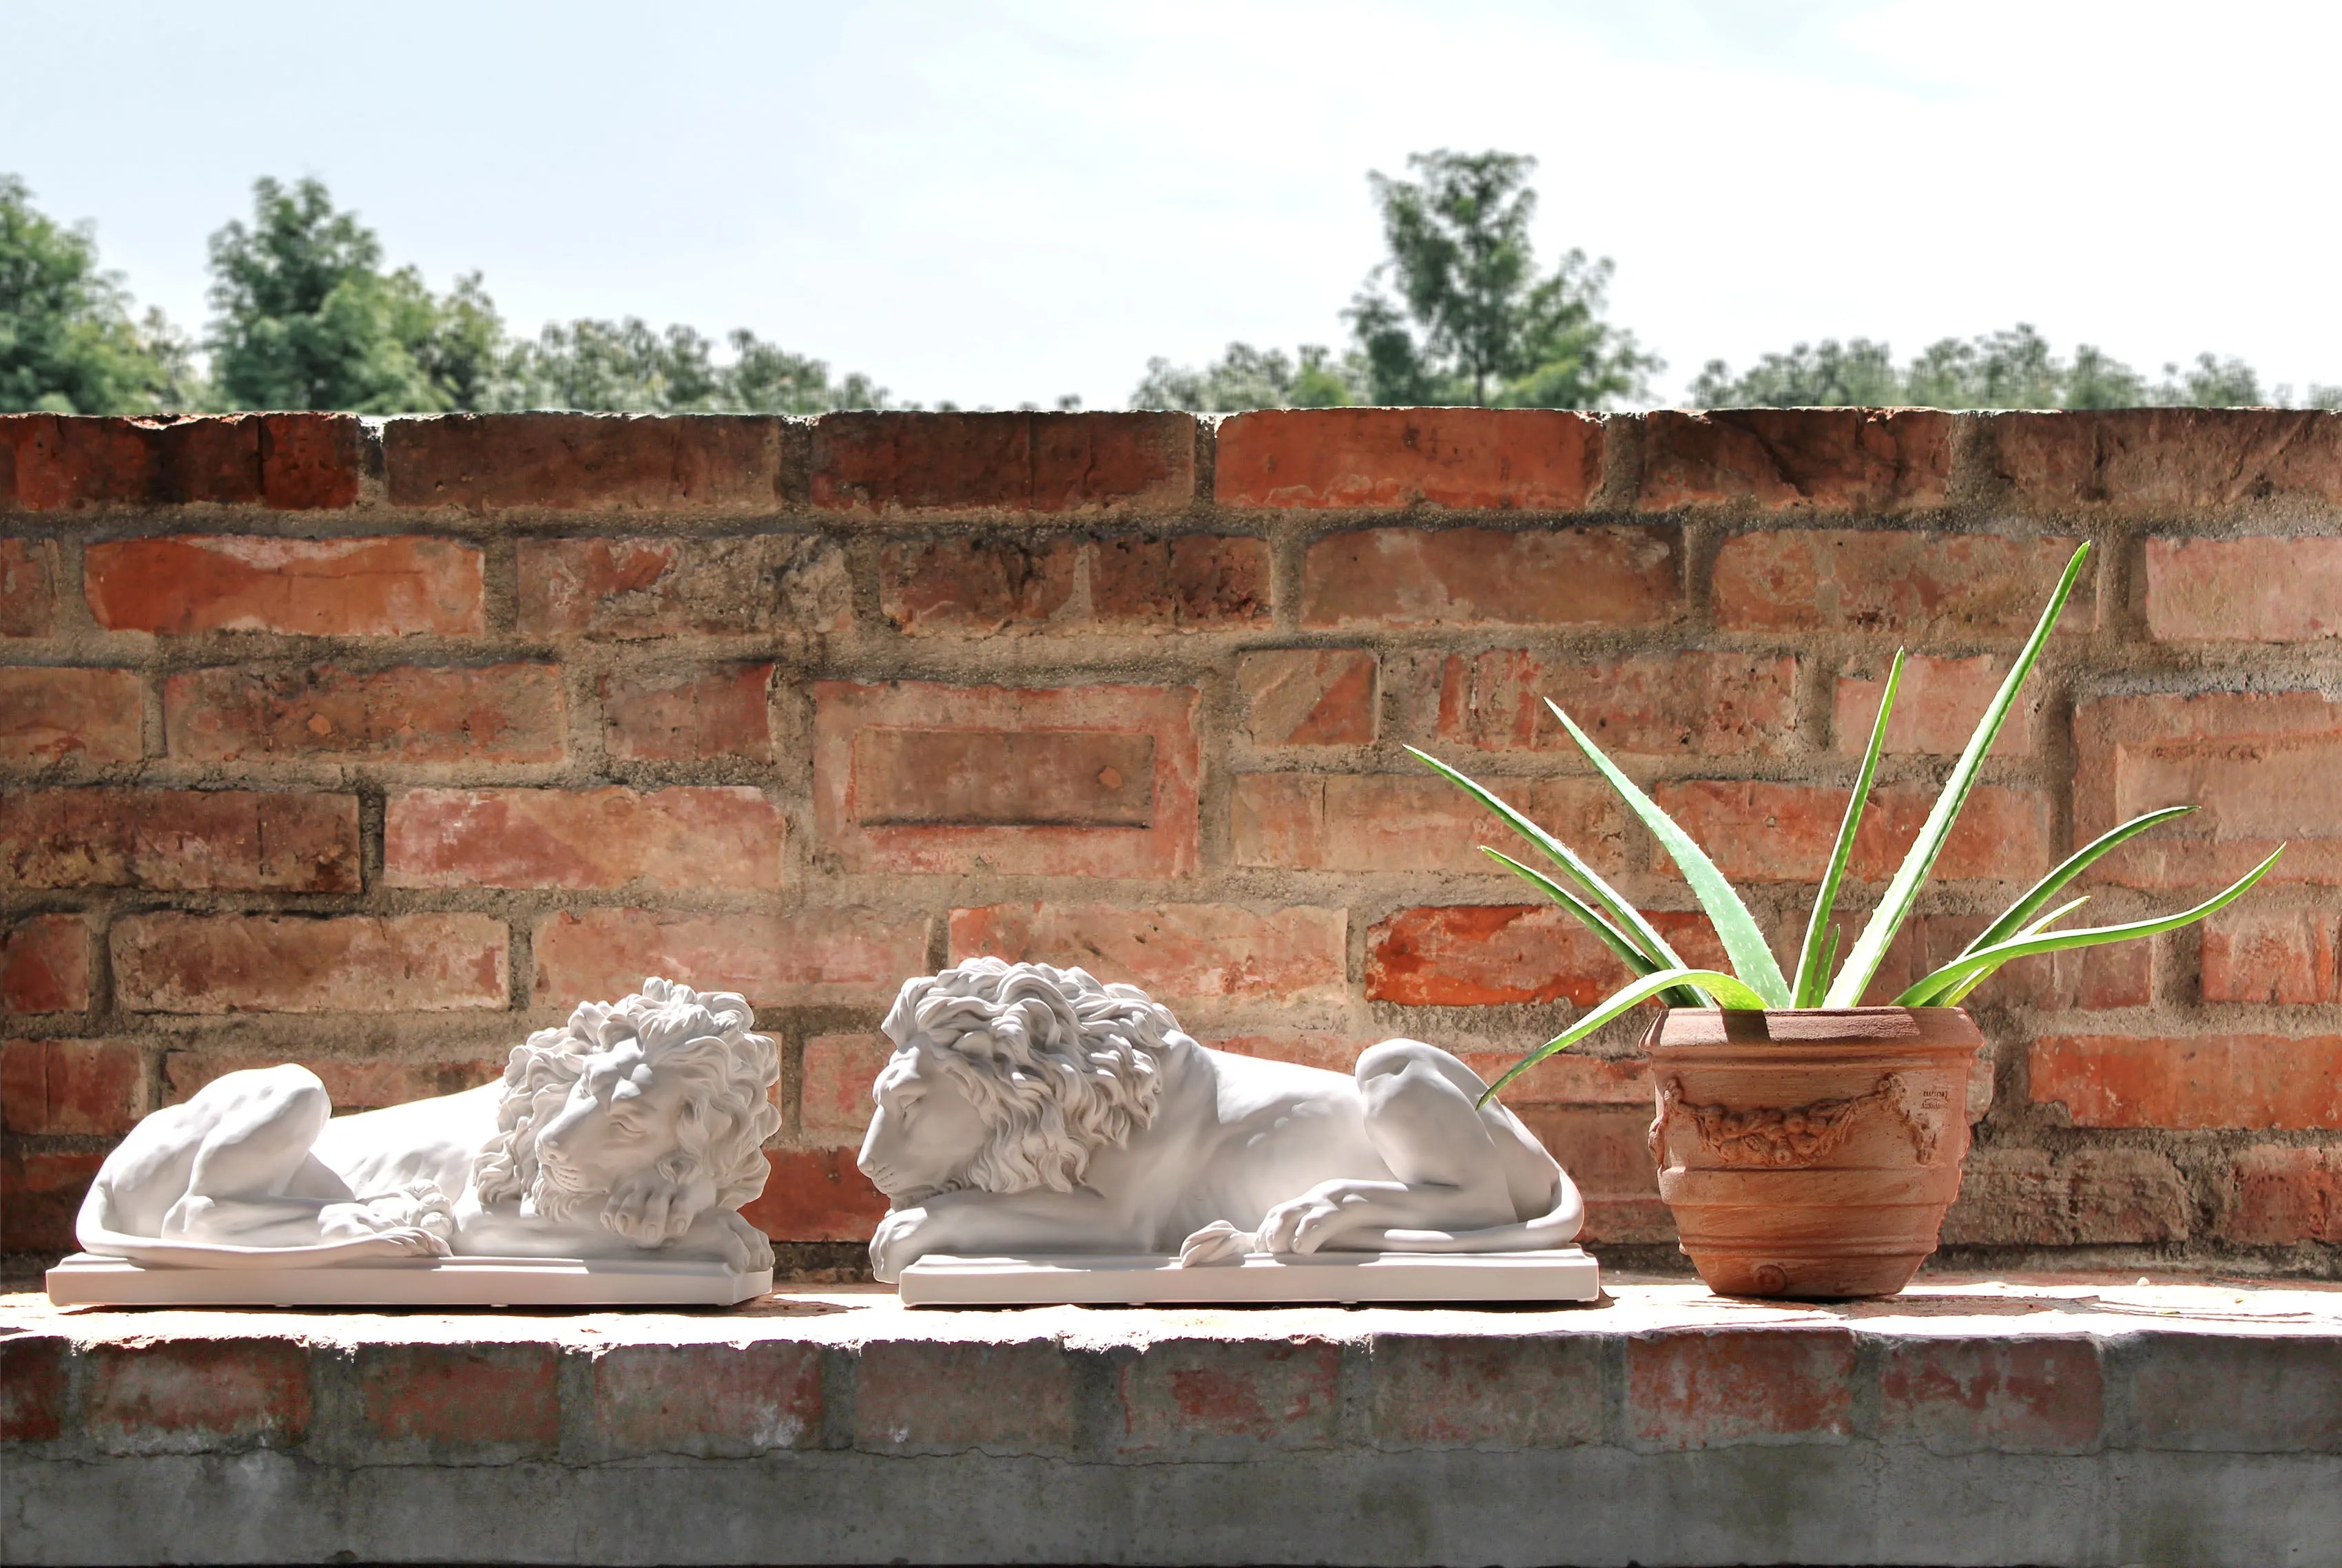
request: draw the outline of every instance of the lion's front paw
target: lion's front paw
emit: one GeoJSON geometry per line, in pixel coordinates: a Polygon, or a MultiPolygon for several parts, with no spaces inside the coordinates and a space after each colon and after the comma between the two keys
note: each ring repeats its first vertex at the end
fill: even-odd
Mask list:
{"type": "Polygon", "coordinates": [[[616,1191],[603,1216],[605,1225],[637,1246],[653,1249],[683,1237],[701,1212],[713,1203],[713,1188],[703,1193],[694,1188],[679,1186],[651,1173],[616,1191]]]}
{"type": "Polygon", "coordinates": [[[411,1183],[390,1193],[371,1195],[359,1201],[373,1224],[383,1230],[418,1230],[449,1241],[455,1233],[452,1205],[437,1183],[425,1180],[411,1183]]]}
{"type": "Polygon", "coordinates": [[[890,1211],[878,1224],[869,1246],[874,1277],[882,1283],[897,1283],[903,1269],[925,1253],[935,1250],[922,1232],[928,1228],[929,1211],[918,1206],[890,1211]]]}

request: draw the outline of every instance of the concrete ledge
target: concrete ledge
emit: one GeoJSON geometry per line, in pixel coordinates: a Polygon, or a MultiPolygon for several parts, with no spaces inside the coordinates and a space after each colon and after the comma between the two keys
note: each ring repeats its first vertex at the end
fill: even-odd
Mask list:
{"type": "Polygon", "coordinates": [[[11,1563],[391,1562],[547,1563],[2330,1563],[2342,1535],[2342,1288],[2059,1281],[1928,1280],[1893,1302],[1821,1307],[1720,1301],[1686,1283],[1615,1282],[1601,1303],[1579,1309],[1037,1309],[913,1313],[876,1290],[789,1291],[731,1313],[425,1313],[56,1311],[41,1297],[0,1297],[0,1429],[6,1440],[0,1559],[11,1563]]]}

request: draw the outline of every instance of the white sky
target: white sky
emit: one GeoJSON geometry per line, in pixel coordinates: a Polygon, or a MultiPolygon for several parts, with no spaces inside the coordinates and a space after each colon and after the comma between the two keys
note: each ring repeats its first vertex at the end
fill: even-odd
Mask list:
{"type": "Polygon", "coordinates": [[[253,177],[317,175],[436,286],[475,266],[515,330],[583,314],[738,326],[876,376],[899,397],[1008,404],[1077,392],[1091,407],[1121,407],[1151,354],[1199,362],[1229,340],[1338,342],[1341,309],[1380,252],[1365,171],[1399,171],[1411,150],[1505,148],[1541,158],[1539,243],[1616,258],[1612,315],[1670,361],[1659,386],[1671,400],[1711,355],[1735,363],[1817,335],[1883,335],[1905,356],[1930,339],[2032,321],[2063,351],[2088,340],[2146,370],[2207,348],[2247,358],[2269,383],[2342,382],[2342,4],[2087,4],[2044,0],[1599,5],[1345,0],[1344,4],[601,4],[601,0],[175,5],[0,0],[0,168],[21,174],[53,216],[95,219],[106,262],[186,326],[205,317],[205,236],[246,207],[253,177]]]}

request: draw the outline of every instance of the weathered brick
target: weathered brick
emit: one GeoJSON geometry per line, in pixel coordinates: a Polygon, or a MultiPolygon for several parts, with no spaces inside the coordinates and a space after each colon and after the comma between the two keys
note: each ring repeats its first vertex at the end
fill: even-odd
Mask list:
{"type": "Polygon", "coordinates": [[[284,1447],[302,1441],[312,1419],[308,1350],[295,1340],[222,1336],[198,1339],[168,1339],[95,1345],[85,1353],[84,1426],[90,1439],[103,1452],[117,1453],[193,1453],[255,1447],[284,1447]]]}
{"type": "Polygon", "coordinates": [[[1291,1064],[1346,1074],[1353,1074],[1357,1057],[1376,1041],[1329,1030],[1276,1030],[1217,1034],[1204,1032],[1195,1036],[1209,1048],[1241,1056],[1291,1064]]]}
{"type": "Polygon", "coordinates": [[[2184,514],[2263,500],[2342,502],[2342,416],[2330,413],[2246,409],[2155,409],[1998,414],[1982,421],[1979,444],[1986,464],[2019,504],[2038,513],[2063,514],[2085,508],[2115,507],[2136,513],[2184,514]]]}
{"type": "Polygon", "coordinates": [[[645,514],[766,514],[776,509],[783,483],[782,420],[755,415],[656,416],[559,413],[401,418],[385,425],[384,448],[388,500],[399,507],[645,514]]]}
{"type": "Polygon", "coordinates": [[[504,1008],[508,1002],[507,935],[504,922],[488,916],[454,914],[389,916],[198,915],[162,912],[117,919],[111,938],[117,1004],[129,1011],[197,1014],[244,1012],[386,1013],[504,1008]]]}
{"type": "Polygon", "coordinates": [[[256,504],[276,511],[345,508],[355,502],[361,470],[363,437],[359,419],[345,414],[281,413],[124,418],[28,414],[0,416],[0,444],[13,459],[14,495],[0,494],[0,504],[32,512],[192,504],[256,504]]]}
{"type": "Polygon", "coordinates": [[[2137,839],[2094,865],[2087,878],[2146,889],[2217,885],[2243,874],[2284,843],[2288,847],[2268,875],[2270,882],[2342,884],[2342,703],[2310,690],[2265,694],[2165,694],[2105,698],[2077,705],[2076,715],[2075,836],[2083,843],[2146,811],[2176,804],[2194,805],[2194,813],[2137,839]]]}
{"type": "Polygon", "coordinates": [[[728,538],[564,538],[521,541],[518,549],[519,630],[525,635],[633,640],[696,635],[743,634],[809,636],[844,633],[852,624],[851,584],[844,554],[838,544],[815,534],[764,533],[728,538]]]}
{"type": "Polygon", "coordinates": [[[892,1454],[984,1453],[996,1455],[1063,1453],[1075,1445],[1079,1432],[1075,1359],[1055,1342],[995,1344],[877,1340],[863,1345],[854,1359],[853,1443],[858,1450],[892,1454]]]}
{"type": "Polygon", "coordinates": [[[564,692],[558,670],[548,664],[509,664],[469,668],[406,666],[361,673],[322,664],[286,673],[220,666],[173,674],[165,684],[165,726],[171,755],[191,761],[257,761],[279,758],[414,763],[513,763],[557,761],[563,756],[564,692]]]}
{"type": "MultiPolygon", "coordinates": [[[[1478,852],[1482,844],[1530,854],[1501,820],[1441,778],[1402,775],[1266,774],[1238,775],[1233,798],[1233,858],[1236,865],[1350,872],[1464,871],[1504,874],[1503,868],[1478,852]]],[[[1491,787],[1606,874],[1624,870],[1627,829],[1624,807],[1598,779],[1497,780],[1491,787]]]]}
{"type": "Polygon", "coordinates": [[[0,1124],[12,1134],[117,1135],[127,1132],[141,1114],[145,1103],[144,1074],[138,1047],[132,1042],[115,1040],[24,1039],[0,1043],[0,1124]]]}
{"type": "Polygon", "coordinates": [[[1311,542],[1303,559],[1302,622],[1311,627],[1370,629],[1444,626],[1637,626],[1666,624],[1680,613],[1679,537],[1674,529],[1639,526],[1598,526],[1523,530],[1385,528],[1330,534],[1311,542]]]}
{"type": "MultiPolygon", "coordinates": [[[[1631,978],[1622,961],[1573,916],[1555,904],[1469,905],[1404,909],[1376,923],[1369,931],[1365,985],[1367,999],[1409,1005],[1479,1005],[1568,1001],[1584,1007],[1597,1003],[1631,978]]],[[[1705,967],[1723,959],[1722,951],[1703,916],[1662,912],[1649,916],[1655,927],[1688,961],[1705,967]]]]}
{"type": "Polygon", "coordinates": [[[1196,860],[1199,761],[1194,688],[1096,685],[1024,690],[903,682],[882,685],[816,684],[814,787],[816,831],[849,870],[963,874],[1172,877],[1190,874],[1196,860]]]}
{"type": "Polygon", "coordinates": [[[687,762],[736,758],[766,762],[771,759],[770,691],[775,667],[772,663],[733,663],[671,671],[659,670],[605,675],[600,684],[605,750],[619,761],[687,762]]]}
{"type": "Polygon", "coordinates": [[[1887,1441],[1916,1442],[1937,1453],[2081,1453],[2097,1443],[2104,1416],[2103,1380],[2096,1346],[2087,1338],[1980,1339],[1890,1338],[1881,1349],[1879,1432],[1887,1441]]]}
{"type": "Polygon", "coordinates": [[[1271,614],[1271,564],[1266,542],[1240,535],[1186,534],[1166,536],[1131,536],[1098,541],[1089,550],[1091,618],[1098,629],[1123,632],[1178,632],[1243,629],[1267,624],[1271,614]]]}
{"type": "Polygon", "coordinates": [[[873,1114],[872,1086],[891,1057],[894,1046],[882,1035],[874,1033],[817,1035],[805,1043],[799,1076],[801,1137],[809,1145],[851,1151],[859,1146],[873,1114]]]}
{"type": "Polygon", "coordinates": [[[1634,1334],[1626,1343],[1626,1428],[1636,1443],[1665,1450],[1698,1449],[1778,1439],[1845,1440],[1852,1430],[1857,1347],[1854,1334],[1840,1328],[1741,1328],[1728,1330],[1678,1330],[1634,1334]]]}
{"type": "Polygon", "coordinates": [[[617,889],[636,884],[667,890],[777,890],[786,824],[778,809],[757,788],[675,787],[646,792],[618,787],[577,791],[542,789],[424,789],[395,793],[387,803],[384,838],[385,879],[391,886],[617,889]]]}
{"type": "Polygon", "coordinates": [[[1529,650],[1500,649],[1474,654],[1450,654],[1439,676],[1437,733],[1440,740],[1490,750],[1556,750],[1577,755],[1576,745],[1546,704],[1548,698],[1560,704],[1606,754],[1634,755],[1777,756],[1791,747],[1797,724],[1796,682],[1798,661],[1793,655],[1696,652],[1589,660],[1543,657],[1529,650]]]}
{"type": "Polygon", "coordinates": [[[105,1156],[95,1152],[34,1151],[0,1155],[0,1251],[63,1253],[75,1250],[75,1223],[77,1212],[105,1156]]]}
{"type": "Polygon", "coordinates": [[[1246,736],[1255,746],[1372,744],[1378,729],[1378,671],[1376,654],[1359,649],[1288,649],[1244,654],[1237,660],[1237,683],[1246,704],[1246,736]]]}
{"type": "Polygon", "coordinates": [[[1119,1366],[1118,1398],[1122,1429],[1117,1446],[1122,1453],[1190,1453],[1201,1457],[1263,1450],[1309,1450],[1333,1447],[1338,1413],[1339,1345],[1317,1340],[1279,1343],[1179,1339],[1152,1343],[1119,1366]]]}
{"type": "Polygon", "coordinates": [[[2201,987],[2204,1001],[2307,1004],[2342,1001],[2342,963],[2337,963],[2337,937],[2342,935],[2342,918],[2327,911],[2253,912],[2230,907],[2207,919],[2201,931],[2201,987]]]}
{"type": "MultiPolygon", "coordinates": [[[[2031,632],[2078,540],[1937,534],[1889,530],[1803,529],[1735,534],[1724,540],[1712,578],[1713,610],[1718,625],[1730,630],[1867,632],[1917,636],[2021,639],[2031,632]]],[[[2060,634],[2080,634],[2095,625],[2094,574],[2087,570],[2059,620],[2060,634]]]]}
{"type": "Polygon", "coordinates": [[[17,666],[0,668],[0,759],[46,762],[68,757],[92,764],[136,761],[141,755],[141,678],[135,671],[123,669],[17,666]]]}
{"type": "Polygon", "coordinates": [[[535,998],[540,1004],[567,1007],[582,1000],[613,997],[635,991],[646,974],[662,974],[744,994],[755,1004],[777,1005],[866,1004],[890,1000],[903,977],[926,968],[927,922],[923,916],[894,916],[866,908],[816,908],[786,914],[708,914],[606,907],[553,914],[539,922],[535,934],[535,998]]]}
{"type": "Polygon", "coordinates": [[[85,550],[85,594],[98,625],[115,630],[177,634],[225,630],[248,630],[313,635],[476,634],[484,630],[483,554],[475,545],[421,535],[307,540],[251,535],[175,535],[91,543],[85,550]]]}
{"type": "Polygon", "coordinates": [[[1601,1441],[1603,1342],[1595,1335],[1548,1335],[1487,1339],[1378,1333],[1369,1342],[1372,1383],[1366,1418],[1374,1442],[1408,1449],[1486,1444],[1541,1450],[1601,1441]]]}
{"type": "Polygon", "coordinates": [[[405,1450],[433,1461],[492,1460],[504,1463],[550,1456],[559,1443],[558,1351],[551,1343],[364,1343],[355,1353],[354,1380],[358,1398],[357,1432],[374,1452],[405,1450]]]}
{"type": "Polygon", "coordinates": [[[1058,535],[1037,540],[1001,537],[900,541],[886,544],[879,553],[880,608],[898,629],[908,634],[982,636],[1045,628],[1068,615],[1083,548],[1076,536],[1058,535]]]}
{"type": "Polygon", "coordinates": [[[54,628],[55,605],[56,553],[55,542],[45,539],[12,537],[0,539],[0,637],[40,637],[49,635],[54,628]]]}
{"type": "Polygon", "coordinates": [[[0,1341],[0,1443],[50,1442],[63,1436],[69,1408],[71,1342],[62,1334],[21,1333],[0,1341]]]}
{"type": "MultiPolygon", "coordinates": [[[[1651,1107],[1655,1099],[1648,1064],[1639,1058],[1618,1060],[1583,1056],[1566,1051],[1547,1057],[1515,1080],[1503,1093],[1504,1103],[1516,1110],[1526,1106],[1651,1107]]],[[[1524,1052],[1515,1050],[1501,1052],[1459,1051],[1459,1057],[1487,1083],[1493,1083],[1517,1064],[1524,1052]]],[[[1656,1186],[1645,1182],[1639,1185],[1655,1194],[1656,1186]]]]}
{"type": "Polygon", "coordinates": [[[0,1010],[14,1014],[85,1011],[89,1005],[89,931],[85,920],[79,914],[53,914],[31,916],[0,932],[0,1010]]]}
{"type": "Polygon", "coordinates": [[[1433,506],[1554,512],[1578,512],[1600,482],[1605,434],[1598,417],[1564,411],[1450,408],[1347,408],[1251,412],[1223,421],[1217,434],[1214,494],[1220,505],[1290,508],[1433,506]]]}
{"type": "Polygon", "coordinates": [[[1946,1245],[2057,1246],[2157,1243],[2187,1240],[2192,1232],[2193,1205],[2184,1176],[2167,1156],[2149,1151],[2120,1148],[2084,1149],[2060,1154],[2039,1149],[1981,1148],[1972,1151],[1965,1167],[1960,1193],[1944,1222],[1939,1239],[1946,1245]]]}
{"type": "Polygon", "coordinates": [[[2149,538],[2146,545],[2146,616],[2150,634],[2161,641],[2305,641],[2342,636],[2342,538],[2257,536],[2233,540],[2149,538]]]}
{"type": "Polygon", "coordinates": [[[1504,1098],[1580,1188],[1586,1215],[1579,1241],[1591,1243],[1645,1243],[1674,1242],[1677,1234],[1671,1214],[1658,1194],[1656,1174],[1646,1142],[1652,1111],[1647,1092],[1637,1107],[1567,1107],[1534,1104],[1506,1090],[1504,1098]]]}
{"type": "Polygon", "coordinates": [[[1019,904],[952,910],[949,927],[953,963],[980,955],[1087,968],[1104,982],[1136,984],[1161,1001],[1222,1000],[1336,1001],[1346,994],[1346,920],[1342,910],[1292,905],[1262,913],[1224,904],[1158,904],[1136,909],[1092,903],[1074,905],[1019,904]]]}
{"type": "MultiPolygon", "coordinates": [[[[1695,780],[1656,785],[1652,796],[1733,881],[1817,882],[1826,868],[1851,791],[1821,785],[1695,780]]],[[[1937,881],[1984,879],[2029,882],[2051,867],[2049,798],[2041,792],[1987,785],[1973,789],[1930,874],[1937,881]]],[[[1893,874],[1935,804],[1933,791],[1900,788],[1875,792],[1857,830],[1847,874],[1859,881],[1883,882],[1893,874]]],[[[1662,874],[1679,874],[1663,856],[1662,874]]]]}
{"type": "Polygon", "coordinates": [[[1192,415],[1168,413],[974,414],[842,413],[825,415],[815,425],[809,462],[810,497],[824,509],[882,514],[926,513],[1107,514],[1178,510],[1194,500],[1196,426],[1192,415]]]}
{"type": "Polygon", "coordinates": [[[2121,1359],[2128,1373],[2133,1443],[2139,1447],[2207,1452],[2226,1455],[2258,1453],[2294,1455],[2342,1453],[2342,1341],[2329,1333],[2219,1337],[2147,1326],[2124,1347],[2121,1359]]]}
{"type": "Polygon", "coordinates": [[[1891,514],[1943,506],[1948,498],[1952,417],[1938,411],[1801,408],[1654,412],[1644,416],[1640,506],[1648,512],[1708,504],[1891,514]]]}
{"type": "Polygon", "coordinates": [[[746,1343],[616,1344],[602,1348],[591,1360],[590,1442],[607,1458],[677,1453],[696,1458],[741,1458],[773,1451],[818,1447],[822,1438],[822,1348],[807,1343],[759,1340],[746,1343]]]}
{"type": "Polygon", "coordinates": [[[2032,1041],[2029,1053],[2030,1094],[2036,1103],[2062,1102],[2076,1126],[2342,1130],[2342,1036],[2329,1034],[2297,1038],[2231,1033],[2173,1038],[2108,1035],[2051,1035],[2032,1041]]]}
{"type": "Polygon", "coordinates": [[[868,1241],[888,1209],[887,1201],[856,1166],[854,1147],[766,1151],[771,1173],[762,1194],[741,1209],[744,1218],[776,1241],[868,1241]]]}
{"type": "MultiPolygon", "coordinates": [[[[2097,1011],[2149,1004],[2154,995],[2155,940],[2142,940],[2018,959],[1995,971],[1971,1000],[1979,1004],[2026,1007],[2047,1011],[2097,1011]]],[[[1958,956],[1993,917],[1978,915],[1925,915],[1907,921],[1888,947],[1862,1001],[1864,1005],[1887,1005],[1907,986],[1958,956]]],[[[1842,927],[1842,941],[1850,941],[1860,921],[1842,927]]]]}
{"type": "Polygon", "coordinates": [[[48,887],[121,886],[156,889],[225,889],[288,892],[355,892],[360,885],[357,800],[355,795],[269,791],[212,791],[89,788],[23,792],[0,803],[0,886],[48,887]]]}
{"type": "MultiPolygon", "coordinates": [[[[1956,755],[1962,754],[2013,664],[2012,659],[1990,655],[1966,658],[1912,655],[1906,660],[1887,727],[1885,753],[1956,755]]],[[[1887,664],[1885,660],[1865,659],[1849,665],[1837,678],[1834,693],[1833,746],[1840,755],[1861,757],[1867,749],[1884,690],[1887,664]]],[[[1987,754],[1994,758],[2027,758],[2037,752],[2037,731],[2044,696],[2042,683],[2037,678],[2027,681],[1987,754]]]]}
{"type": "MultiPolygon", "coordinates": [[[[300,1061],[319,1077],[335,1112],[374,1109],[463,1092],[499,1079],[505,1070],[505,1060],[479,1057],[425,1058],[394,1047],[385,1054],[345,1056],[304,1052],[300,1061]]],[[[166,1051],[163,1060],[163,1099],[165,1104],[182,1104],[206,1084],[227,1073],[272,1066],[285,1059],[285,1052],[255,1053],[201,1047],[166,1051]]]]}
{"type": "Polygon", "coordinates": [[[2288,1245],[2307,1243],[2342,1243],[2342,1149],[2262,1145],[2241,1150],[2231,1160],[2220,1233],[2229,1240],[2246,1244],[2288,1245]]]}

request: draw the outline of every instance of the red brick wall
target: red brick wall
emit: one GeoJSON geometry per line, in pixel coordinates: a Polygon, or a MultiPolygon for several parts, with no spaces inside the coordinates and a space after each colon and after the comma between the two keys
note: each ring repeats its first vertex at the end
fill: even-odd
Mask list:
{"type": "MultiPolygon", "coordinates": [[[[1544,412],[1352,410],[1248,414],[842,414],[817,420],[522,415],[387,421],[296,414],[161,422],[0,416],[0,1002],[5,1002],[5,1247],[56,1249],[95,1162],[133,1118],[237,1065],[297,1057],[355,1107],[480,1082],[523,1032],[657,971],[748,993],[787,1059],[774,1184],[754,1213],[783,1240],[856,1239],[879,1206],[851,1165],[881,1008],[901,977],[977,952],[1077,963],[1150,987],[1207,1042],[1340,1065],[1372,1039],[1414,1033],[1500,1065],[1617,979],[1603,953],[1474,853],[1500,830],[1402,753],[1413,742],[1458,761],[1568,836],[1696,950],[1709,940],[1680,881],[1566,744],[1536,699],[1558,695],[1704,839],[1787,941],[1839,811],[1891,649],[1916,654],[1857,875],[1884,877],[2077,538],[2099,551],[1890,975],[1949,953],[2026,878],[2123,814],[2191,800],[2202,812],[2105,864],[2091,912],[2117,917],[2183,903],[2290,842],[2270,881],[2200,932],[2007,971],[1976,999],[1993,1048],[1972,1086],[1979,1141],[1947,1241],[2101,1259],[2233,1258],[2334,1273],[2342,1240],[2342,415],[2262,411],[1981,415],[1827,410],[1597,418],[1544,412]]],[[[1649,1091],[1624,1027],[1537,1073],[1516,1100],[1589,1189],[1596,1241],[1667,1241],[1641,1138],[1649,1091]]]]}

